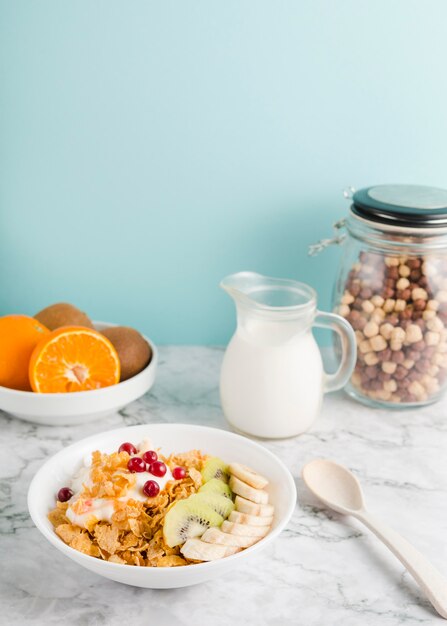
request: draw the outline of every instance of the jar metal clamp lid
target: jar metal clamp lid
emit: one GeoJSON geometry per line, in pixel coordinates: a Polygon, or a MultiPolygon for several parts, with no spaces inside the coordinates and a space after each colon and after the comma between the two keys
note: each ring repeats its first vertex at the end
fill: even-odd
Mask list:
{"type": "MultiPolygon", "coordinates": [[[[344,192],[344,197],[350,201],[350,215],[353,220],[385,231],[394,230],[398,232],[411,232],[421,234],[425,233],[444,234],[447,230],[447,190],[428,186],[395,184],[372,186],[355,191],[352,187],[344,192]]],[[[331,244],[343,243],[345,235],[342,231],[350,220],[342,219],[334,224],[335,235],[331,238],[321,240],[315,244],[309,246],[309,255],[314,256],[331,244]]]]}
{"type": "Polygon", "coordinates": [[[402,227],[421,228],[447,227],[447,190],[433,187],[416,185],[379,185],[358,190],[353,194],[351,210],[354,215],[372,222],[402,227]]]}

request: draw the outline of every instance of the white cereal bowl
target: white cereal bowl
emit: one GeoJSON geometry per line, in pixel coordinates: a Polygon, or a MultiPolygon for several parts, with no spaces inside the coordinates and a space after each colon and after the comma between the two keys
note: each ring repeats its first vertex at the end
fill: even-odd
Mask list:
{"type": "MultiPolygon", "coordinates": [[[[96,390],[68,393],[36,393],[29,391],[19,391],[0,386],[0,409],[20,419],[30,422],[47,425],[77,425],[98,419],[117,411],[146,393],[154,384],[158,360],[158,350],[150,338],[144,337],[152,349],[152,359],[145,369],[135,376],[116,385],[96,390]]],[[[116,326],[116,324],[101,322],[94,322],[95,329],[100,330],[116,326]]]]}
{"type": "MultiPolygon", "coordinates": [[[[109,431],[86,438],[62,450],[51,458],[38,470],[31,483],[28,493],[28,509],[33,522],[46,539],[66,556],[87,569],[101,576],[125,584],[146,588],[177,588],[197,584],[226,574],[257,554],[276,538],[287,524],[295,508],[297,495],[294,480],[289,470],[277,457],[261,445],[237,434],[209,427],[181,424],[147,424],[109,431]],[[111,563],[84,554],[66,545],[56,534],[47,517],[49,511],[54,508],[58,490],[65,485],[81,465],[85,456],[98,449],[109,453],[117,449],[122,442],[129,441],[137,444],[145,438],[150,438],[156,448],[160,447],[164,454],[199,449],[205,453],[220,457],[228,462],[242,462],[260,472],[270,480],[266,489],[269,493],[269,501],[275,508],[273,525],[268,535],[253,546],[231,556],[215,561],[185,566],[160,568],[142,567],[111,563]]],[[[41,550],[48,549],[42,543],[41,550]]]]}

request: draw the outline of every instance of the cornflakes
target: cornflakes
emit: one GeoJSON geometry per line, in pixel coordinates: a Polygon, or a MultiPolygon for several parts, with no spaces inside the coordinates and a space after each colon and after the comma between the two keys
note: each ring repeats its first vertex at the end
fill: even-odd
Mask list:
{"type": "Polygon", "coordinates": [[[180,546],[171,548],[165,544],[163,536],[163,521],[168,510],[178,501],[184,499],[197,492],[202,484],[201,468],[208,457],[196,449],[185,453],[171,455],[167,457],[159,456],[170,469],[181,466],[187,470],[186,478],[179,480],[170,480],[157,496],[143,501],[132,499],[124,501],[120,500],[130,487],[135,486],[136,474],[128,472],[127,467],[129,456],[126,452],[116,452],[109,455],[96,451],[92,454],[92,463],[90,473],[91,480],[83,485],[82,497],[72,504],[73,513],[82,514],[85,504],[95,499],[113,500],[114,510],[110,521],[100,520],[93,514],[84,520],[85,529],[72,523],[67,516],[68,503],[57,502],[56,507],[47,515],[57,534],[69,546],[85,554],[113,563],[152,567],[173,567],[191,564],[180,554],[180,546]]]}

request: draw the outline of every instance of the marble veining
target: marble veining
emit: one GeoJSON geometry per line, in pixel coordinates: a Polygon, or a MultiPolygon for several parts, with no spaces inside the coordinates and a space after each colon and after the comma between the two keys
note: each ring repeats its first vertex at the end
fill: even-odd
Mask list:
{"type": "Polygon", "coordinates": [[[159,375],[151,393],[117,413],[99,421],[76,427],[40,427],[0,414],[0,625],[50,625],[62,623],[78,626],[106,626],[154,624],[164,626],[251,624],[258,626],[294,625],[393,626],[400,624],[429,624],[442,623],[398,561],[357,521],[322,510],[303,485],[299,474],[304,463],[316,457],[330,457],[350,467],[363,483],[368,508],[414,543],[447,576],[447,425],[445,401],[420,410],[391,412],[368,409],[338,393],[325,397],[322,414],[310,432],[296,439],[262,442],[288,465],[297,482],[298,504],[289,526],[269,548],[233,572],[230,578],[178,590],[147,590],[129,587],[105,580],[77,566],[48,544],[35,529],[27,514],[26,495],[31,477],[46,458],[72,442],[95,433],[125,425],[160,422],[186,422],[228,428],[221,412],[218,393],[218,374],[223,351],[219,348],[162,347],[159,375]]]}

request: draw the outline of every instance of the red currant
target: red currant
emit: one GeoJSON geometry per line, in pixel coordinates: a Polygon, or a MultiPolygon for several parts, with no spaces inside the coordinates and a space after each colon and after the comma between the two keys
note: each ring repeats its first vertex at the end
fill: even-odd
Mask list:
{"type": "Polygon", "coordinates": [[[147,466],[145,462],[142,458],[136,456],[131,458],[128,462],[127,466],[130,472],[135,473],[139,473],[144,472],[147,470],[147,466]]]}
{"type": "Polygon", "coordinates": [[[71,489],[67,487],[62,487],[58,492],[57,497],[58,501],[63,502],[70,500],[73,495],[74,495],[72,490],[71,489]]]}
{"type": "Polygon", "coordinates": [[[186,472],[185,468],[181,467],[175,467],[172,472],[173,478],[177,480],[180,480],[185,478],[186,476],[186,472]]]}
{"type": "Polygon", "coordinates": [[[126,443],[121,444],[118,450],[120,452],[126,452],[130,455],[133,455],[137,453],[137,450],[133,444],[128,442],[124,442],[126,443]]]}
{"type": "Polygon", "coordinates": [[[144,484],[143,488],[143,492],[147,497],[151,498],[157,496],[160,491],[160,488],[157,482],[153,480],[149,480],[144,484]]]}
{"type": "Polygon", "coordinates": [[[149,472],[158,477],[162,477],[166,474],[167,468],[165,464],[161,461],[155,461],[150,465],[149,472]]]}
{"type": "Polygon", "coordinates": [[[146,463],[150,464],[158,460],[158,456],[156,452],[154,451],[146,451],[143,455],[143,457],[142,457],[146,463]]]}

